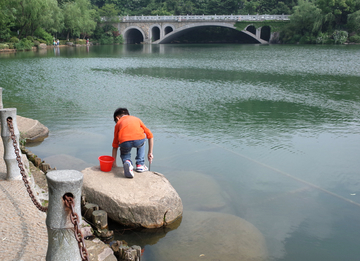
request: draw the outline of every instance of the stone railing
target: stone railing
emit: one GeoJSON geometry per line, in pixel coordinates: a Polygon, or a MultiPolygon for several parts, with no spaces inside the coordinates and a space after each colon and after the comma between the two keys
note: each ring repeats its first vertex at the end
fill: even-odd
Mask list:
{"type": "MultiPolygon", "coordinates": [[[[189,15],[167,16],[123,16],[119,17],[119,22],[141,22],[162,21],[175,21],[179,22],[186,21],[252,21],[275,20],[289,20],[290,15],[286,15],[282,14],[283,15],[189,15]]],[[[104,16],[101,20],[105,21],[107,20],[104,16]]]]}

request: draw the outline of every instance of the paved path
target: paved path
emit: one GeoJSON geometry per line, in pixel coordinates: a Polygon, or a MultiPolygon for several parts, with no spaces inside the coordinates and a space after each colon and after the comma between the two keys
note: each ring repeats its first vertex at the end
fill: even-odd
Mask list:
{"type": "Polygon", "coordinates": [[[3,146],[1,138],[0,140],[0,260],[7,261],[20,261],[45,260],[47,248],[47,230],[45,222],[46,214],[38,210],[32,202],[22,180],[16,181],[9,181],[5,180],[6,176],[6,168],[3,156],[3,146]]]}

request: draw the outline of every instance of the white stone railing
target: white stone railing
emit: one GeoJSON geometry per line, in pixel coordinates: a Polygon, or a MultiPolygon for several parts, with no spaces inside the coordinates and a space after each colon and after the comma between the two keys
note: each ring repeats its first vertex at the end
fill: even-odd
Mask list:
{"type": "MultiPolygon", "coordinates": [[[[283,15],[190,15],[168,16],[120,16],[119,19],[120,22],[131,22],[164,21],[176,21],[180,22],[185,21],[252,21],[275,20],[289,20],[290,15],[286,15],[282,14],[283,15]]],[[[102,18],[103,21],[107,19],[102,18]]]]}

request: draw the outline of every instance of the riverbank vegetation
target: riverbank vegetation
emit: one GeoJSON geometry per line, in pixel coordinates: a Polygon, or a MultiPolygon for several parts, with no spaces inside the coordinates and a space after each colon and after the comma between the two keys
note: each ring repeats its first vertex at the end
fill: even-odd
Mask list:
{"type": "MultiPolygon", "coordinates": [[[[49,45],[53,44],[54,39],[60,39],[60,43],[72,42],[76,43],[84,39],[90,39],[92,43],[107,44],[122,43],[123,39],[116,28],[108,24],[104,26],[102,17],[106,17],[106,21],[115,22],[122,16],[129,15],[182,15],[203,14],[207,15],[218,14],[291,14],[289,23],[277,24],[272,21],[265,21],[258,23],[256,27],[267,25],[274,31],[280,32],[280,42],[285,43],[315,43],[322,44],[327,43],[342,44],[348,42],[360,43],[360,0],[285,0],[281,1],[269,0],[206,0],[202,1],[190,0],[142,0],[136,1],[126,0],[0,0],[0,50],[4,48],[26,50],[43,43],[49,45]]],[[[237,24],[238,29],[245,25],[237,24]]]]}

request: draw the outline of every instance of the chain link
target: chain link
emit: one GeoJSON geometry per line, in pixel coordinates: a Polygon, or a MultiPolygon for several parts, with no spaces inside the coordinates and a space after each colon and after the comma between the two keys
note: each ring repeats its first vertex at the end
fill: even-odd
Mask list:
{"type": "Polygon", "coordinates": [[[75,211],[75,203],[72,196],[66,195],[63,196],[64,200],[65,206],[71,210],[70,220],[74,226],[74,234],[78,244],[82,261],[88,261],[88,254],[85,245],[84,239],[81,232],[79,228],[79,218],[76,212],[75,211]]]}
{"type": "Polygon", "coordinates": [[[12,122],[12,118],[8,117],[10,118],[7,118],[7,125],[8,125],[11,136],[11,138],[13,142],[13,146],[15,150],[16,158],[24,184],[31,199],[34,204],[40,211],[45,212],[46,212],[48,208],[43,206],[37,201],[29,184],[21,158],[18,146],[14,132],[13,124],[12,122]]]}

